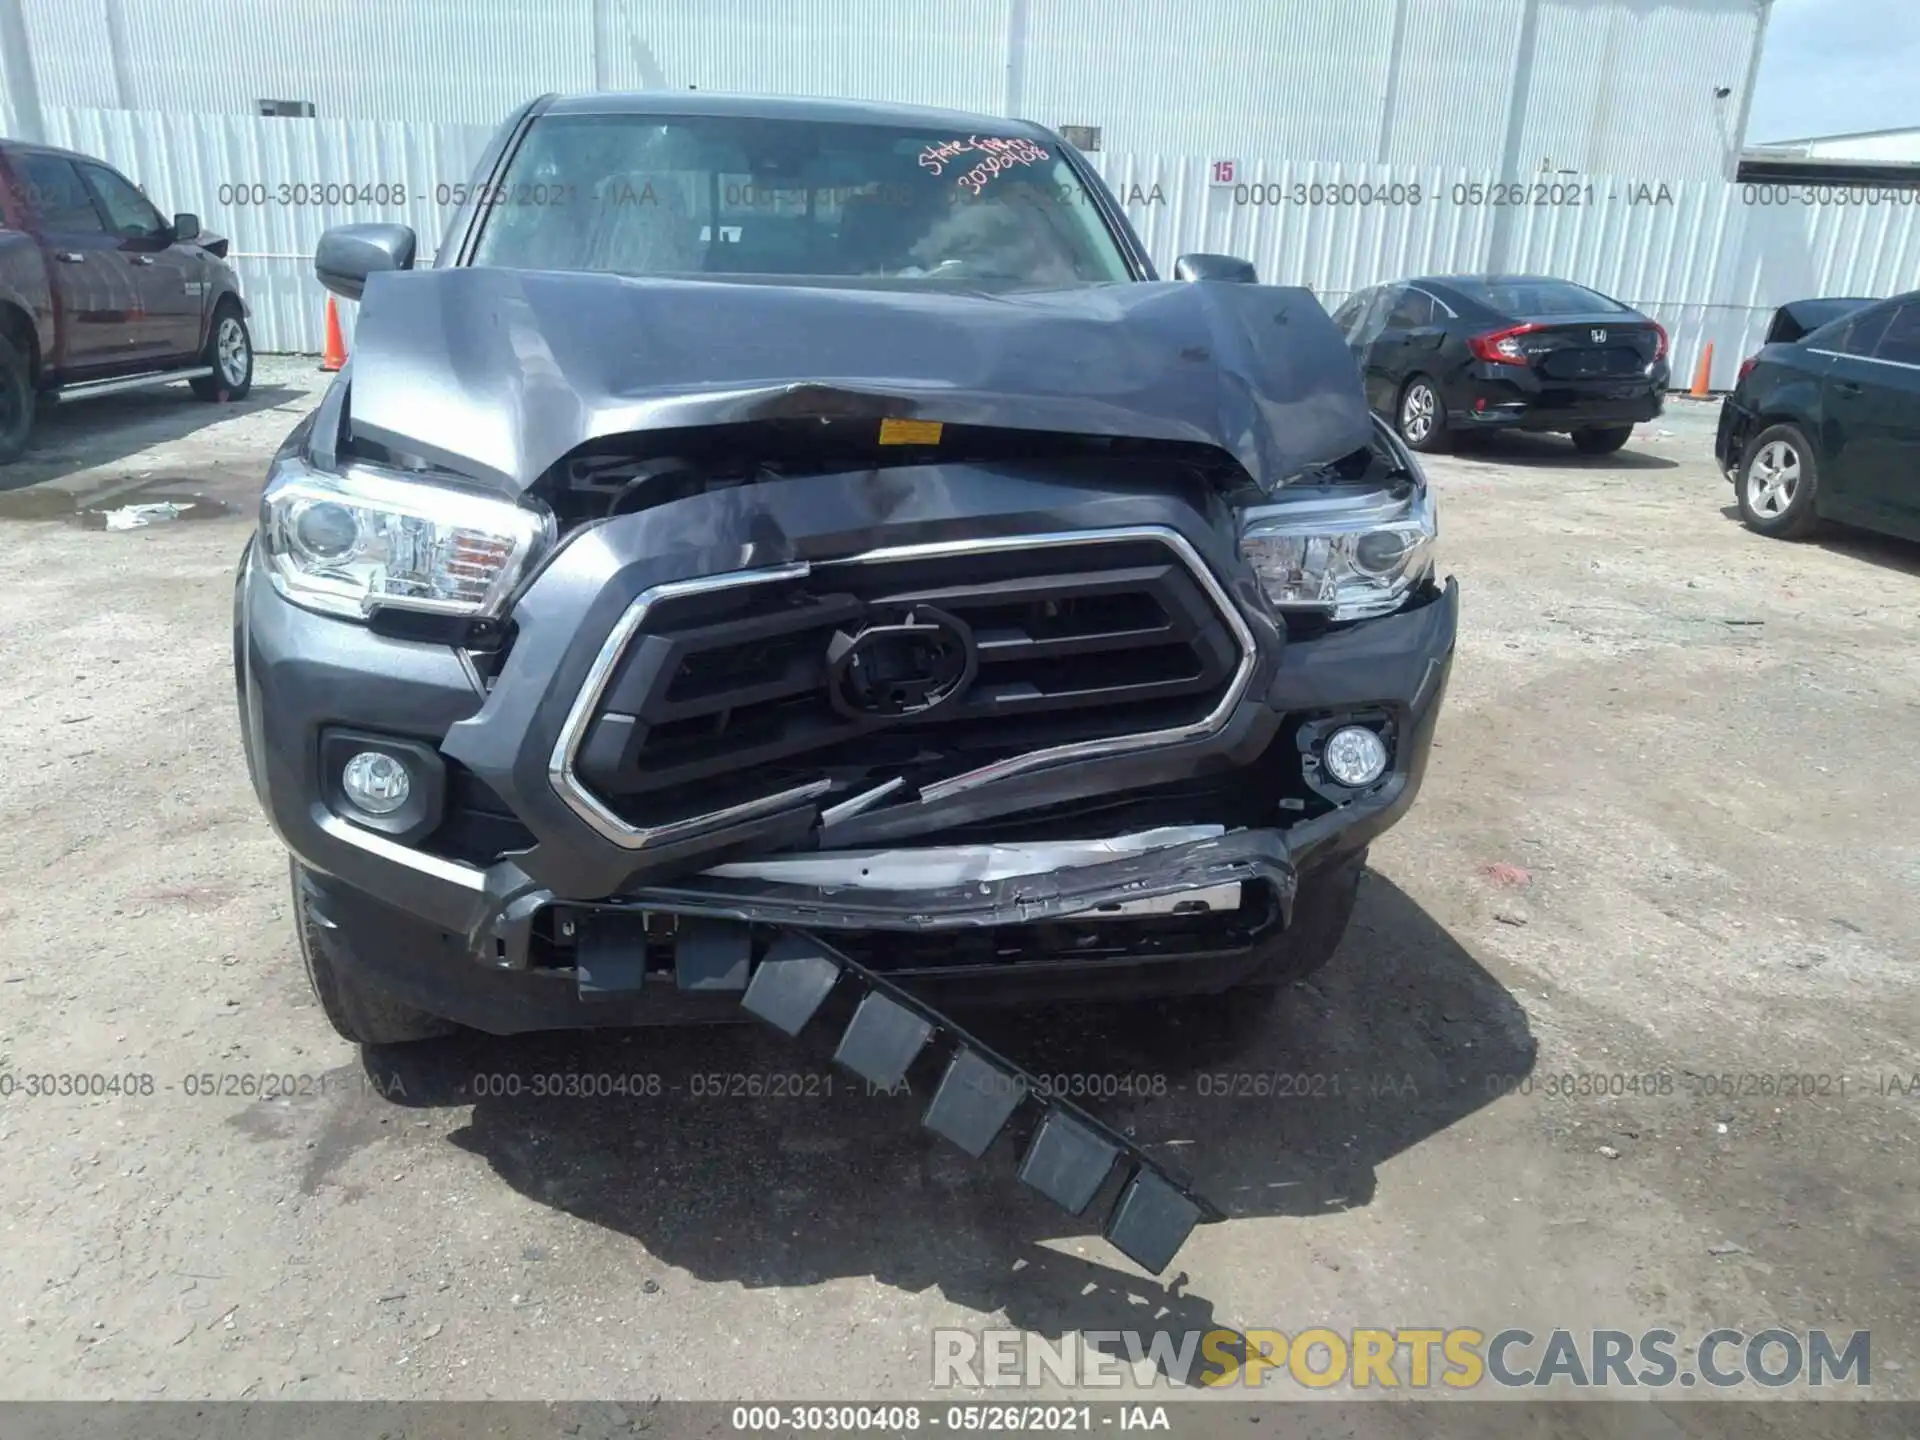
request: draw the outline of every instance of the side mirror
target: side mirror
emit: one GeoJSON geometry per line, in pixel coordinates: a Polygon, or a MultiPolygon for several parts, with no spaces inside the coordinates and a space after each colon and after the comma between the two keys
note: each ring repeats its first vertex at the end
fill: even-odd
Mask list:
{"type": "Polygon", "coordinates": [[[315,274],[325,288],[342,297],[357,301],[361,297],[367,277],[375,272],[408,270],[413,267],[417,242],[415,233],[408,225],[365,223],[331,227],[324,232],[315,251],[315,274]]]}
{"type": "Polygon", "coordinates": [[[1258,276],[1255,267],[1248,261],[1232,256],[1201,252],[1180,256],[1176,261],[1174,269],[1175,279],[1182,281],[1209,281],[1258,284],[1258,276]]]}
{"type": "Polygon", "coordinates": [[[172,226],[173,239],[177,242],[192,241],[201,234],[201,224],[199,218],[191,213],[182,212],[173,215],[172,226]]]}

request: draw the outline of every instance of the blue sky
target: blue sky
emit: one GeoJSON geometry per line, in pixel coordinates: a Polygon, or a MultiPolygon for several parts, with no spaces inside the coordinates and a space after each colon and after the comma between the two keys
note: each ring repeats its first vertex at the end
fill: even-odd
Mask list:
{"type": "Polygon", "coordinates": [[[1747,134],[1748,143],[1863,130],[1920,127],[1920,0],[1776,0],[1768,27],[1747,134]]]}

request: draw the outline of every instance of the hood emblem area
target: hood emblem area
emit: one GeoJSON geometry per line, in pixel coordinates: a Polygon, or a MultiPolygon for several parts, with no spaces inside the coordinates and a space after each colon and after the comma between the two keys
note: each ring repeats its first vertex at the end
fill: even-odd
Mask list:
{"type": "Polygon", "coordinates": [[[837,630],[829,643],[827,689],[835,711],[855,719],[904,719],[932,713],[962,694],[978,673],[978,653],[970,627],[961,620],[931,606],[916,605],[894,615],[872,615],[857,625],[837,630]]]}

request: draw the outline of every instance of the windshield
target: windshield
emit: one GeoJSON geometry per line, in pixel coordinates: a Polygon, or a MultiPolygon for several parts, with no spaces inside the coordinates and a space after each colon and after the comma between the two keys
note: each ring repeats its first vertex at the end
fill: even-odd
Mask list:
{"type": "Polygon", "coordinates": [[[512,268],[604,271],[635,275],[839,276],[1057,285],[1130,279],[1124,257],[1078,178],[1056,149],[1027,139],[874,126],[741,117],[549,116],[534,124],[491,200],[474,263],[512,268]]]}
{"type": "Polygon", "coordinates": [[[1453,281],[1454,288],[1471,300],[1504,315],[1528,317],[1624,312],[1629,308],[1595,291],[1568,282],[1552,279],[1502,279],[1453,281]]]}

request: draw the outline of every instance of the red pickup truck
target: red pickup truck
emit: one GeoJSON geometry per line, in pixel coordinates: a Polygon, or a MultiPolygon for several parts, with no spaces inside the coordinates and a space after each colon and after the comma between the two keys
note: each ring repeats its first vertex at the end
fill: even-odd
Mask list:
{"type": "Polygon", "coordinates": [[[130,180],[97,159],[50,147],[0,140],[0,465],[18,457],[27,445],[37,404],[47,398],[74,399],[185,379],[202,399],[239,399],[251,386],[253,359],[247,308],[226,257],[227,240],[202,232],[196,215],[176,214],[169,223],[130,180]]]}

